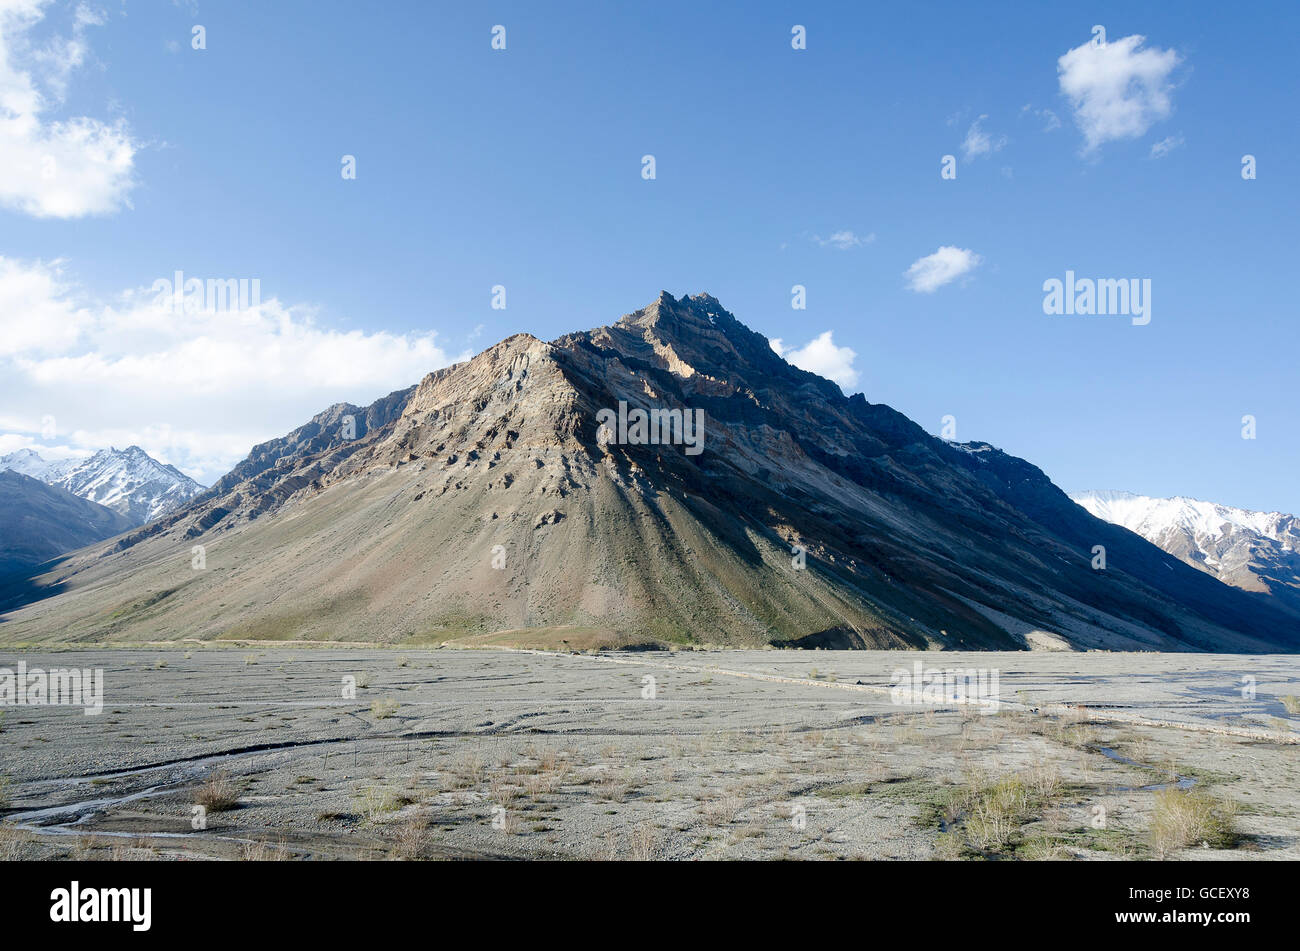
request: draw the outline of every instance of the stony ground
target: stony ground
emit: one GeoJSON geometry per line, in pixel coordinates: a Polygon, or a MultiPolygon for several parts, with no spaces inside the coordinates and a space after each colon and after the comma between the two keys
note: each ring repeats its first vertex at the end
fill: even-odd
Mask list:
{"type": "Polygon", "coordinates": [[[771,859],[1300,858],[1300,718],[1282,698],[1300,693],[1300,659],[1207,655],[766,651],[551,654],[509,651],[195,647],[191,650],[90,650],[18,654],[0,650],[0,666],[103,668],[106,706],[98,717],[68,707],[0,707],[0,858],[364,858],[771,859]],[[898,704],[889,692],[896,668],[995,668],[1002,702],[996,711],[970,703],[898,704]]]}

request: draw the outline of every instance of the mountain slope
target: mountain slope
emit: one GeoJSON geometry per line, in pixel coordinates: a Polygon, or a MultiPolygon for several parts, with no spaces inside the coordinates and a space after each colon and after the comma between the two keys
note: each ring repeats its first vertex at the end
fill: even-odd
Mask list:
{"type": "Polygon", "coordinates": [[[1242,590],[1268,593],[1281,605],[1300,614],[1300,521],[1293,515],[1276,512],[1258,512],[1184,497],[1156,498],[1118,491],[1089,491],[1071,495],[1074,500],[1095,516],[1133,531],[1186,563],[1242,590]]]}
{"type": "Polygon", "coordinates": [[[132,525],[125,517],[103,506],[78,498],[67,491],[14,471],[0,471],[0,577],[30,569],[64,553],[121,533],[132,525]]]}
{"type": "Polygon", "coordinates": [[[354,440],[343,437],[341,407],[332,408],[283,440],[271,441],[194,503],[112,543],[79,555],[46,579],[64,592],[8,614],[0,638],[126,640],[183,636],[435,641],[529,628],[599,634],[605,643],[670,642],[875,647],[1096,647],[1177,650],[1296,650],[1300,636],[1291,620],[1078,507],[1033,466],[984,445],[950,446],[886,406],[844,396],[833,383],[789,365],[708,295],[677,300],[667,294],[614,324],[547,343],[522,333],[370,406],[354,440]],[[600,437],[597,416],[620,404],[705,411],[704,452],[689,455],[681,445],[630,444],[600,437]],[[1091,569],[1092,546],[1100,544],[1110,553],[1106,571],[1091,569]],[[207,568],[191,569],[193,546],[203,545],[207,568]],[[806,549],[806,568],[797,569],[791,548],[806,549]]]}
{"type": "Polygon", "coordinates": [[[157,461],[136,445],[123,450],[112,448],[102,450],[83,460],[47,462],[32,450],[24,449],[0,458],[0,469],[18,471],[64,489],[81,498],[101,504],[125,516],[135,525],[140,525],[180,507],[205,491],[201,485],[175,468],[157,461]]]}

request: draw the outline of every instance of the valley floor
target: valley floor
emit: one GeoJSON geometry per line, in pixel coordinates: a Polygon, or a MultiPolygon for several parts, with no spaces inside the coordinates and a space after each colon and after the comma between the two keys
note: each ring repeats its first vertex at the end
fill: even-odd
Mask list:
{"type": "Polygon", "coordinates": [[[139,858],[969,859],[1300,858],[1300,708],[1300,658],[1153,654],[722,651],[571,654],[476,650],[217,648],[114,649],[19,653],[0,648],[0,668],[103,668],[105,706],[95,717],[71,707],[0,706],[0,859],[139,858]],[[896,673],[923,669],[976,668],[998,673],[999,708],[970,703],[898,704],[888,690],[896,673]]]}

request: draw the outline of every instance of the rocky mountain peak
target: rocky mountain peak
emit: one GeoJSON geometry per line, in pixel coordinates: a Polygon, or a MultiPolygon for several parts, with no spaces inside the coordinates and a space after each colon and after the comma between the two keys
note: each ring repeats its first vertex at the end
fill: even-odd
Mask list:
{"type": "MultiPolygon", "coordinates": [[[[178,625],[199,635],[331,638],[343,630],[374,639],[456,639],[530,628],[599,630],[606,643],[661,642],[876,647],[1014,648],[1048,644],[1097,648],[1246,650],[1300,648],[1289,616],[1186,565],[1135,535],[1087,514],[1032,464],[982,443],[948,445],[890,407],[843,394],[834,383],[789,365],[707,293],[678,298],[667,293],[612,324],[546,341],[521,333],[363,408],[339,404],[286,436],[263,444],[203,498],[74,565],[70,587],[91,587],[106,605],[130,603],[140,590],[164,587],[174,554],[205,538],[220,539],[221,558],[239,572],[186,573],[187,596],[121,624],[127,636],[149,636],[178,625]],[[665,427],[658,438],[597,438],[598,413],[619,408],[702,420],[690,447],[665,427]],[[1096,544],[1108,551],[1104,573],[1091,567],[1096,544]]],[[[23,610],[34,630],[90,631],[105,614],[95,599],[55,600],[23,610]]]]}
{"type": "Polygon", "coordinates": [[[0,458],[0,468],[19,471],[66,490],[74,495],[103,505],[124,516],[135,524],[142,524],[180,507],[203,492],[201,485],[174,467],[156,460],[140,447],[133,445],[121,450],[114,447],[98,450],[88,457],[48,463],[32,450],[22,450],[0,458]]]}

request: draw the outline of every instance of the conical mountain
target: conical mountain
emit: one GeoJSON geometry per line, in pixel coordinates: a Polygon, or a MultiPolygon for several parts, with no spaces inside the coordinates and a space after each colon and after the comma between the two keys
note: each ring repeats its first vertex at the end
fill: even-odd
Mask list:
{"type": "Polygon", "coordinates": [[[522,333],[364,409],[340,403],[285,438],[267,443],[190,506],[110,545],[74,556],[40,581],[64,592],[8,613],[0,638],[109,640],[196,637],[593,645],[659,643],[946,648],[1095,647],[1170,650],[1300,650],[1295,622],[1260,599],[1228,587],[1073,504],[1038,468],[983,444],[949,445],[898,413],[788,364],[709,295],[678,299],[666,294],[609,326],[544,342],[522,333]],[[602,411],[619,411],[627,417],[642,409],[704,415],[700,445],[630,442],[636,427],[601,426],[602,411]],[[1105,569],[1093,568],[1095,545],[1106,550],[1105,569]],[[206,567],[191,567],[198,545],[206,567]]]}

